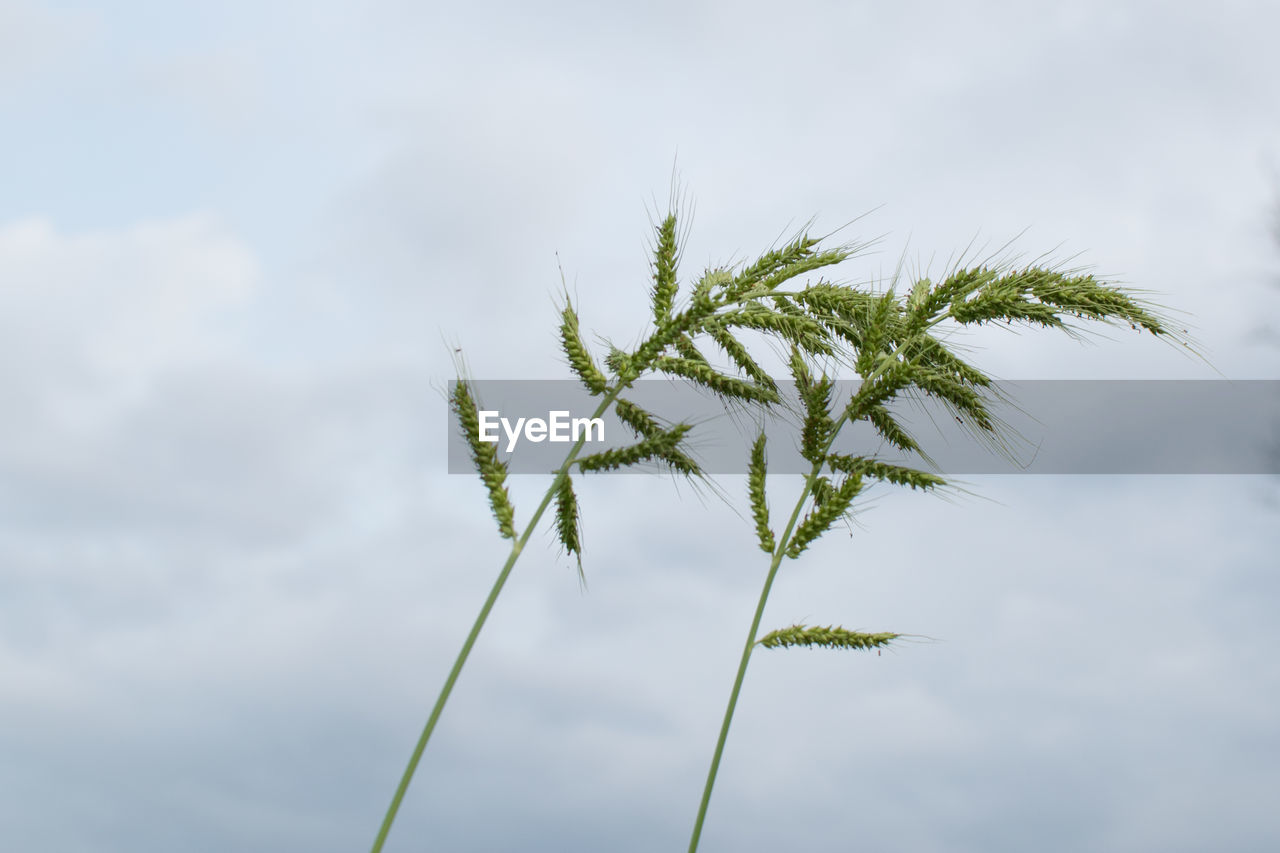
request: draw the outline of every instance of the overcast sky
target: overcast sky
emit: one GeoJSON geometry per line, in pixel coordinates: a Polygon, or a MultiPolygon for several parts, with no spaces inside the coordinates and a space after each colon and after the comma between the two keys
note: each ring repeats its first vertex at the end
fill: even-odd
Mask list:
{"type": "MultiPolygon", "coordinates": [[[[866,3],[440,4],[397,2],[78,3],[0,0],[0,847],[57,851],[366,851],[449,664],[505,556],[477,478],[446,473],[446,384],[457,346],[479,379],[567,378],[555,331],[561,265],[588,333],[631,343],[644,331],[650,220],[664,213],[674,165],[693,215],[684,273],[753,256],[804,224],[879,244],[838,271],[849,280],[940,272],[968,246],[977,258],[1002,248],[1086,266],[1176,309],[1212,365],[1144,336],[1108,332],[1085,345],[1045,333],[973,335],[974,360],[1000,379],[1280,379],[1280,252],[1271,234],[1280,175],[1280,11],[1268,3],[866,3]]],[[[954,500],[886,491],[780,575],[764,628],[803,622],[928,635],[880,656],[799,650],[759,653],[752,662],[701,850],[1064,851],[1268,851],[1280,848],[1280,624],[1280,492],[1268,477],[981,476],[954,500]]],[[[535,533],[448,706],[386,850],[683,851],[766,559],[754,545],[739,476],[720,479],[731,505],[658,477],[610,477],[581,483],[588,592],[547,531],[535,533]]],[[[529,475],[512,481],[518,524],[528,518],[548,481],[529,475]]]]}

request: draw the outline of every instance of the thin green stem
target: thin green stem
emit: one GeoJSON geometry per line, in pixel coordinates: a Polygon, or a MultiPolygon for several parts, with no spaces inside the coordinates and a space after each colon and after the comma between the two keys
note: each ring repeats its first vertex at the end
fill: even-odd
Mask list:
{"type": "MultiPolygon", "coordinates": [[[[527,541],[556,494],[587,437],[585,431],[568,452],[565,460],[519,539],[515,542],[505,563],[476,618],[457,656],[416,745],[387,811],[370,853],[380,853],[427,745],[459,676],[484,625],[527,541]]],[[[593,417],[600,417],[624,388],[620,385],[605,396],[593,417]]]]}
{"type": "MultiPolygon", "coordinates": [[[[744,647],[724,716],[696,818],[687,853],[696,853],[717,774],[751,655],[757,643],[757,635],[771,589],[797,522],[810,495],[814,483],[821,473],[823,463],[818,461],[806,477],[803,489],[798,499],[785,529],[777,544],[757,605],[744,647]]],[[[820,457],[825,458],[848,417],[848,413],[844,412],[834,422],[827,442],[820,457]]],[[[882,366],[865,378],[863,382],[870,382],[880,377],[890,364],[887,360],[882,366]]],[[[949,306],[947,312],[929,322],[928,329],[939,323],[949,314],[949,306]]],[[[896,348],[891,357],[895,357],[907,346],[905,342],[896,348]]]]}
{"type": "Polygon", "coordinates": [[[698,810],[689,846],[689,853],[696,853],[713,789],[739,696],[770,592],[785,553],[786,546],[816,477],[820,471],[820,465],[815,465],[813,471],[807,476],[804,489],[773,555],[769,571],[762,589],[744,647],[727,706],[698,810]]]}

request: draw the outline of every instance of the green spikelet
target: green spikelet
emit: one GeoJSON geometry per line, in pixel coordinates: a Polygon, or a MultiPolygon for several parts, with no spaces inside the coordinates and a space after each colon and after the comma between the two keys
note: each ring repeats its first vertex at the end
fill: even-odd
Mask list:
{"type": "Polygon", "coordinates": [[[718,327],[710,327],[709,332],[710,336],[736,366],[747,376],[758,385],[776,391],[777,387],[774,381],[759,365],[752,357],[746,348],[728,332],[718,327]]]}
{"type": "MultiPolygon", "coordinates": [[[[615,410],[620,420],[630,428],[636,436],[648,439],[659,438],[665,433],[655,418],[639,406],[620,397],[615,404],[615,410]]],[[[677,448],[659,451],[658,457],[673,470],[688,477],[702,476],[703,472],[697,462],[677,448]]]]}
{"type": "Polygon", "coordinates": [[[556,501],[556,529],[560,540],[567,553],[576,557],[577,567],[580,582],[585,586],[585,575],[582,567],[581,550],[581,530],[578,503],[573,490],[570,477],[566,475],[558,491],[556,501]]]}
{"type": "Polygon", "coordinates": [[[814,480],[811,491],[814,508],[819,507],[829,500],[833,495],[835,490],[831,483],[830,478],[825,476],[818,476],[814,480]]]}
{"type": "Polygon", "coordinates": [[[987,432],[994,432],[995,428],[992,422],[984,400],[979,394],[966,384],[950,375],[937,371],[919,368],[915,373],[914,383],[930,396],[940,399],[951,405],[954,409],[970,418],[976,427],[987,432]]]}
{"type": "Polygon", "coordinates": [[[633,430],[636,435],[640,437],[650,438],[662,432],[661,428],[655,418],[639,406],[623,398],[617,398],[615,405],[615,411],[621,421],[633,430]]]}
{"type": "Polygon", "coordinates": [[[989,377],[957,356],[930,334],[918,335],[904,346],[903,353],[905,359],[926,368],[932,369],[948,375],[972,387],[989,387],[992,381],[989,377]]]}
{"type": "Polygon", "coordinates": [[[851,422],[870,417],[870,413],[874,410],[882,408],[884,403],[894,398],[896,394],[911,384],[915,371],[910,365],[902,363],[891,363],[884,366],[882,362],[882,373],[876,378],[863,381],[858,390],[850,399],[845,408],[845,416],[851,422]]]}
{"type": "Polygon", "coordinates": [[[698,350],[693,341],[688,335],[683,335],[675,341],[676,350],[682,357],[691,361],[699,362],[706,364],[707,360],[703,354],[698,350]]]}
{"type": "Polygon", "coordinates": [[[654,365],[657,370],[691,380],[707,388],[719,397],[736,400],[770,403],[777,403],[780,398],[774,389],[738,379],[721,373],[706,363],[684,358],[664,357],[658,359],[654,365]]]}
{"type": "Polygon", "coordinates": [[[686,424],[678,424],[669,430],[662,431],[642,441],[628,447],[606,451],[576,460],[579,470],[586,472],[618,469],[656,458],[670,461],[670,457],[679,453],[679,444],[683,437],[692,427],[686,424]]]}
{"type": "Polygon", "coordinates": [[[850,456],[839,454],[832,454],[827,457],[827,463],[833,470],[870,477],[897,485],[908,486],[913,489],[930,490],[946,485],[946,481],[941,477],[924,471],[886,463],[872,458],[850,456]]]}
{"type": "Polygon", "coordinates": [[[767,634],[758,641],[758,645],[768,648],[781,648],[797,646],[868,650],[887,646],[902,635],[890,632],[870,633],[852,631],[836,626],[819,627],[813,626],[795,625],[787,628],[773,631],[767,634]]]}
{"type": "Polygon", "coordinates": [[[815,380],[810,374],[798,349],[793,346],[790,365],[805,412],[801,436],[801,451],[803,458],[815,463],[822,458],[834,434],[834,421],[830,413],[831,395],[834,384],[830,377],[824,375],[815,380]]]}
{"type": "Polygon", "coordinates": [[[606,378],[593,361],[580,335],[578,318],[572,306],[567,303],[562,312],[562,322],[560,328],[561,343],[571,368],[593,395],[603,394],[607,389],[608,383],[606,378]]]}
{"type": "Polygon", "coordinates": [[[767,252],[736,275],[727,291],[735,297],[757,288],[763,280],[780,270],[814,256],[814,250],[820,241],[805,234],[801,234],[790,244],[783,248],[767,252]]]}
{"type": "Polygon", "coordinates": [[[677,276],[679,253],[676,216],[671,212],[657,228],[657,245],[654,253],[652,302],[655,324],[660,326],[669,319],[678,287],[677,276]]]}
{"type": "Polygon", "coordinates": [[[809,316],[784,297],[776,297],[774,310],[759,303],[749,303],[739,308],[725,312],[717,318],[716,325],[722,328],[738,327],[748,328],[778,337],[813,355],[831,356],[835,353],[831,341],[831,334],[822,322],[809,316]]]}
{"type": "Polygon", "coordinates": [[[833,489],[828,486],[824,491],[830,490],[825,500],[818,504],[797,526],[787,549],[787,556],[793,559],[798,558],[808,545],[822,535],[840,518],[846,514],[854,498],[858,495],[862,488],[861,478],[857,474],[847,476],[841,484],[833,489]]]}
{"type": "Polygon", "coordinates": [[[856,370],[865,377],[873,372],[881,355],[891,343],[894,337],[894,329],[899,307],[895,296],[891,291],[879,297],[870,312],[865,330],[863,332],[863,348],[857,353],[856,370]]]}
{"type": "Polygon", "coordinates": [[[767,461],[765,449],[767,435],[762,431],[753,445],[749,470],[749,496],[760,548],[767,553],[772,553],[776,545],[774,535],[770,528],[765,486],[767,471],[767,461]]]}
{"type": "Polygon", "coordinates": [[[611,346],[610,351],[604,359],[606,365],[619,380],[634,378],[635,372],[632,365],[631,357],[626,353],[616,347],[611,346]]]}
{"type": "Polygon", "coordinates": [[[497,458],[496,444],[479,440],[479,420],[478,409],[465,380],[458,379],[455,384],[450,406],[457,416],[465,439],[471,451],[472,460],[488,491],[490,504],[501,534],[504,538],[515,539],[514,512],[505,483],[508,465],[497,458]]]}
{"type": "Polygon", "coordinates": [[[907,452],[917,452],[921,449],[918,443],[897,422],[892,416],[888,409],[883,406],[874,406],[866,410],[865,417],[873,426],[882,438],[898,449],[907,452]]]}

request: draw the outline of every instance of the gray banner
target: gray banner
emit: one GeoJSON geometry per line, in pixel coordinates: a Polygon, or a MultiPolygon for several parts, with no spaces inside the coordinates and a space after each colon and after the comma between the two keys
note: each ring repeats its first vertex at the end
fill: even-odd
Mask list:
{"type": "MultiPolygon", "coordinates": [[[[1000,447],[979,438],[941,403],[925,398],[901,398],[890,408],[934,463],[886,445],[866,422],[845,426],[832,449],[849,455],[867,455],[948,475],[1015,474],[1280,474],[1280,380],[1134,380],[1112,381],[1038,380],[997,382],[989,396],[991,414],[1005,426],[1006,441],[1000,447]]],[[[610,409],[597,425],[586,426],[600,405],[578,381],[476,380],[470,382],[501,458],[513,473],[548,473],[558,468],[572,445],[575,425],[589,437],[579,456],[625,447],[638,440],[610,409]]],[[[685,439],[685,450],[710,474],[745,474],[751,445],[763,425],[769,437],[768,450],[770,473],[807,473],[811,466],[799,454],[800,416],[793,383],[779,385],[790,410],[780,409],[768,417],[742,407],[726,411],[724,404],[699,386],[680,380],[644,380],[622,395],[666,424],[685,422],[694,426],[685,439]]],[[[448,472],[474,473],[467,445],[450,413],[448,472]]],[[[859,386],[856,380],[837,383],[832,400],[846,402],[859,386]]],[[[650,473],[666,469],[649,463],[612,473],[650,473]]]]}

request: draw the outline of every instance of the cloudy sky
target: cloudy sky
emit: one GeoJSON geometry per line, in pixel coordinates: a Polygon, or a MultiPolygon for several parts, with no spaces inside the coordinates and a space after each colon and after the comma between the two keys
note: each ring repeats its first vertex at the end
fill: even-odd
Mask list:
{"type": "MultiPolygon", "coordinates": [[[[674,166],[692,213],[685,272],[754,255],[802,225],[881,242],[839,271],[850,280],[941,271],[964,250],[1045,255],[1158,294],[1199,340],[1211,365],[1142,336],[1110,332],[1084,344],[1045,334],[973,336],[975,360],[1001,379],[1280,379],[1280,251],[1271,233],[1280,181],[1280,13],[1266,3],[859,3],[449,4],[366,2],[86,3],[0,0],[0,845],[40,851],[359,851],[367,848],[446,670],[506,554],[475,477],[447,474],[445,386],[459,347],[476,378],[565,379],[555,332],[561,266],[588,331],[626,344],[644,331],[650,219],[664,212],[674,166]]],[[[752,663],[701,850],[853,849],[896,851],[1264,851],[1280,847],[1280,667],[1276,666],[1280,493],[1269,477],[981,476],[954,500],[885,492],[780,575],[764,627],[806,622],[928,635],[878,657],[799,650],[760,653],[752,663]]],[[[766,560],[753,544],[738,476],[720,479],[729,504],[658,477],[610,477],[581,484],[589,590],[544,531],[534,534],[445,712],[387,850],[682,851],[766,560]]],[[[547,479],[525,475],[512,484],[518,523],[530,517],[547,479]]]]}

